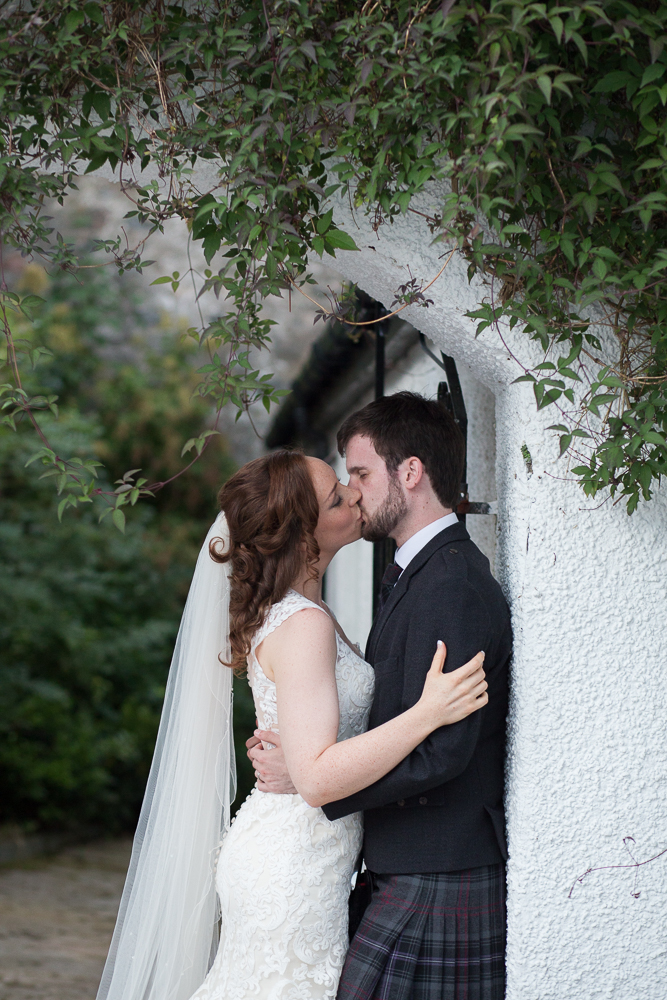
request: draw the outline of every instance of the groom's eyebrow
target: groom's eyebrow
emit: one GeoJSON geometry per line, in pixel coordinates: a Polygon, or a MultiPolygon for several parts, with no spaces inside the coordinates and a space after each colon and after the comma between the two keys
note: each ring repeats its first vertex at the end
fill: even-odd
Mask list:
{"type": "Polygon", "coordinates": [[[357,474],[366,469],[366,467],[362,466],[356,466],[347,469],[348,475],[357,474]]]}

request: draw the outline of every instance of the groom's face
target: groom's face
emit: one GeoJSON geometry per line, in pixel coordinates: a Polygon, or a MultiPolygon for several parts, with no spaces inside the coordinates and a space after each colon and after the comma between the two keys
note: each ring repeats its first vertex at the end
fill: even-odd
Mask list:
{"type": "Polygon", "coordinates": [[[361,532],[364,539],[373,542],[389,537],[397,525],[407,513],[408,506],[397,475],[390,473],[384,461],[376,452],[370,438],[360,435],[354,435],[349,441],[346,450],[346,465],[349,478],[349,486],[361,493],[359,504],[363,519],[361,532]]]}

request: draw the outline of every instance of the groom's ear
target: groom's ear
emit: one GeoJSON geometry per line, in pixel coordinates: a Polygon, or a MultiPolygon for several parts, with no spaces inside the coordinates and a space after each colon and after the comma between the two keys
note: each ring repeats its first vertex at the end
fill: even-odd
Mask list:
{"type": "Polygon", "coordinates": [[[421,460],[415,456],[411,456],[399,464],[398,471],[401,480],[406,489],[413,490],[422,480],[425,474],[424,466],[421,460]]]}

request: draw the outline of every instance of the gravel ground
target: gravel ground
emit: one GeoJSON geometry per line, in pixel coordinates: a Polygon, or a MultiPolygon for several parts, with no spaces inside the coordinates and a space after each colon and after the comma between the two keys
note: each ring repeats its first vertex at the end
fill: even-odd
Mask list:
{"type": "Polygon", "coordinates": [[[0,1000],[94,1000],[111,936],[131,849],[130,840],[98,842],[65,850],[54,857],[32,861],[0,869],[0,1000]]]}

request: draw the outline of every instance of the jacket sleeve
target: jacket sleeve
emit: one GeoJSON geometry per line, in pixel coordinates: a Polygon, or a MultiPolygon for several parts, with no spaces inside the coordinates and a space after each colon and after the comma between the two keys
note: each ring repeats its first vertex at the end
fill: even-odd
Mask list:
{"type": "MultiPolygon", "coordinates": [[[[404,649],[404,671],[403,700],[388,717],[393,717],[416,703],[421,695],[425,678],[435,652],[437,640],[442,638],[447,646],[446,671],[455,670],[482,649],[488,652],[491,633],[489,616],[477,592],[465,581],[458,581],[460,585],[454,594],[448,593],[439,605],[410,616],[404,649]]],[[[476,748],[486,708],[482,708],[461,721],[436,730],[389,773],[368,787],[344,799],[324,806],[325,815],[332,820],[353,812],[381,807],[424,792],[452,780],[466,769],[476,748]]],[[[375,685],[383,684],[380,672],[375,685]]],[[[488,686],[491,682],[486,662],[488,686]]]]}

